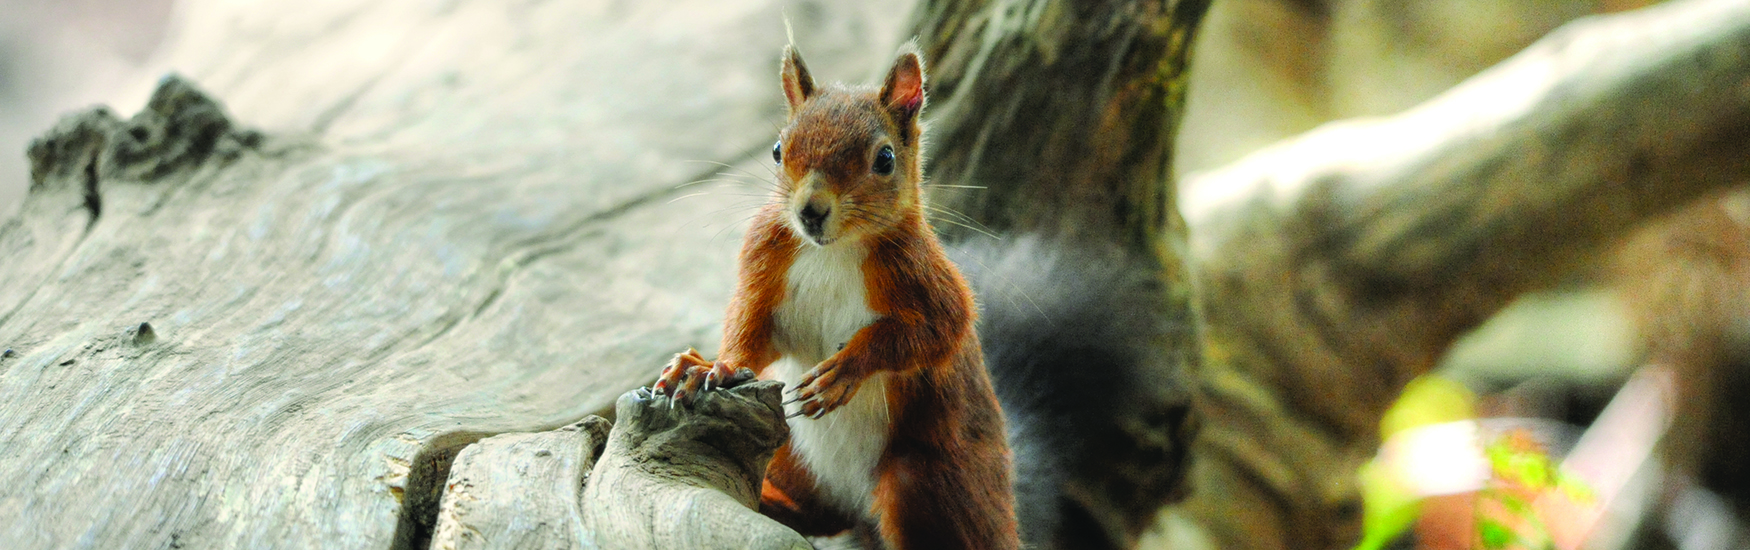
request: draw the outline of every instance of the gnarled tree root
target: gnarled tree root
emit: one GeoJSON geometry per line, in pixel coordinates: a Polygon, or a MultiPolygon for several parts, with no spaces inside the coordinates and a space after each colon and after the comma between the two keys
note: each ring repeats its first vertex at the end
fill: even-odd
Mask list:
{"type": "Polygon", "coordinates": [[[767,463],[789,434],[780,403],[782,383],[766,381],[702,393],[691,404],[679,404],[641,388],[620,396],[611,432],[607,420],[592,416],[576,424],[548,432],[505,434],[485,439],[460,452],[449,474],[431,547],[435,549],[540,548],[599,548],[621,550],[686,548],[812,549],[807,539],[757,512],[759,493],[767,463]]]}

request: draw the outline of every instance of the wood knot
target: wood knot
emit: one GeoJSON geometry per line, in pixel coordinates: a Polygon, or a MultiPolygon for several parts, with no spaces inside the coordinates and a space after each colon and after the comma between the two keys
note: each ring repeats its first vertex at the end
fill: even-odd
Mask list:
{"type": "Polygon", "coordinates": [[[147,345],[153,343],[158,339],[152,326],[147,322],[143,322],[138,325],[134,332],[132,340],[135,345],[147,345]]]}
{"type": "Polygon", "coordinates": [[[219,149],[236,149],[232,122],[223,111],[223,107],[182,77],[172,74],[162,78],[146,107],[109,136],[108,161],[107,169],[120,171],[126,178],[145,181],[160,178],[174,171],[203,163],[219,149]]]}

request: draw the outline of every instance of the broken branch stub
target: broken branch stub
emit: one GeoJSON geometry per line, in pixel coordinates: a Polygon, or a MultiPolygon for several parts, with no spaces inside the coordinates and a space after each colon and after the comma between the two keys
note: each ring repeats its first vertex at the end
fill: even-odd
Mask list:
{"type": "Polygon", "coordinates": [[[616,421],[601,459],[597,462],[584,490],[582,507],[586,541],[599,547],[625,550],[693,548],[811,549],[805,538],[756,511],[765,470],[776,449],[788,439],[789,431],[780,402],[782,382],[762,381],[723,390],[703,392],[690,404],[674,404],[670,398],[641,389],[623,394],[616,403],[616,421]]]}
{"type": "Polygon", "coordinates": [[[598,416],[589,416],[580,422],[551,431],[536,433],[512,433],[489,437],[464,448],[455,459],[446,482],[431,545],[432,550],[543,549],[552,550],[582,548],[580,498],[586,475],[597,461],[608,437],[610,422],[598,416]]]}
{"type": "Polygon", "coordinates": [[[780,403],[781,382],[759,382],[699,395],[693,403],[683,405],[643,388],[624,393],[617,403],[615,424],[593,415],[576,424],[548,432],[501,434],[470,445],[457,455],[445,486],[431,546],[432,550],[740,548],[765,549],[812,549],[803,537],[756,512],[765,470],[777,447],[789,438],[780,403]]]}

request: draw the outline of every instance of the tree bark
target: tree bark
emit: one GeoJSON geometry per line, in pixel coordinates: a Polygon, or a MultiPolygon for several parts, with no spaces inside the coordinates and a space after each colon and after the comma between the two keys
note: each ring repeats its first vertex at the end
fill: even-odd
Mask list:
{"type": "Polygon", "coordinates": [[[1750,5],[1737,1],[1691,0],[1575,23],[1425,105],[1390,118],[1333,124],[1187,182],[1185,208],[1209,313],[1210,358],[1201,377],[1209,415],[1193,480],[1196,495],[1185,505],[1224,548],[1346,548],[1358,540],[1361,508],[1354,472],[1376,449],[1378,420],[1407,381],[1431,368],[1452,342],[1519,294],[1555,282],[1575,264],[1591,259],[1646,221],[1725,187],[1744,182],[1750,168],[1750,5]]]}
{"type": "Polygon", "coordinates": [[[940,230],[953,240],[981,229],[999,233],[1033,232],[1110,240],[1157,255],[1167,267],[1182,263],[1176,251],[1157,251],[1185,238],[1170,187],[1172,141],[1183,113],[1189,53],[1209,0],[1127,1],[1008,0],[1004,1],[940,0],[922,3],[912,22],[931,65],[930,112],[932,198],[943,207],[971,219],[975,228],[946,224],[940,230]]]}

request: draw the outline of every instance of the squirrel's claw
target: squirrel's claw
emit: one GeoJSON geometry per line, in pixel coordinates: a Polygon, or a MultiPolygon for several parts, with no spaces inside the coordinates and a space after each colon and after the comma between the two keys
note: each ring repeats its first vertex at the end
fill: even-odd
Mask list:
{"type": "Polygon", "coordinates": [[[854,369],[846,367],[844,363],[829,359],[810,370],[801,377],[792,391],[793,397],[784,404],[800,403],[799,412],[801,416],[817,419],[846,404],[855,393],[863,378],[856,373],[854,369]]]}
{"type": "Polygon", "coordinates": [[[710,365],[705,375],[704,382],[704,389],[708,390],[732,387],[753,378],[752,369],[732,369],[725,363],[718,361],[710,365]]]}
{"type": "Polygon", "coordinates": [[[712,364],[703,358],[696,349],[689,348],[684,352],[676,354],[664,369],[660,377],[653,386],[653,394],[669,396],[670,400],[669,406],[672,410],[676,402],[687,402],[696,395],[702,382],[703,368],[712,364]]]}
{"type": "Polygon", "coordinates": [[[798,388],[795,396],[784,404],[800,403],[797,412],[790,417],[803,416],[813,419],[818,419],[848,403],[851,397],[855,395],[857,388],[860,384],[860,380],[855,382],[841,382],[837,385],[829,387],[814,386],[798,388]]]}
{"type": "Polygon", "coordinates": [[[690,348],[686,351],[675,355],[664,369],[660,377],[651,387],[651,394],[669,396],[671,410],[677,401],[683,405],[689,404],[705,391],[732,387],[756,378],[754,372],[748,368],[733,369],[727,363],[707,361],[696,349],[690,348]]]}
{"type": "Polygon", "coordinates": [[[817,398],[809,398],[803,401],[794,416],[800,416],[812,419],[819,419],[836,407],[829,404],[817,398]]]}
{"type": "Polygon", "coordinates": [[[817,388],[805,385],[799,385],[792,388],[790,391],[792,398],[784,403],[785,404],[803,401],[813,398],[818,392],[817,388]]]}

